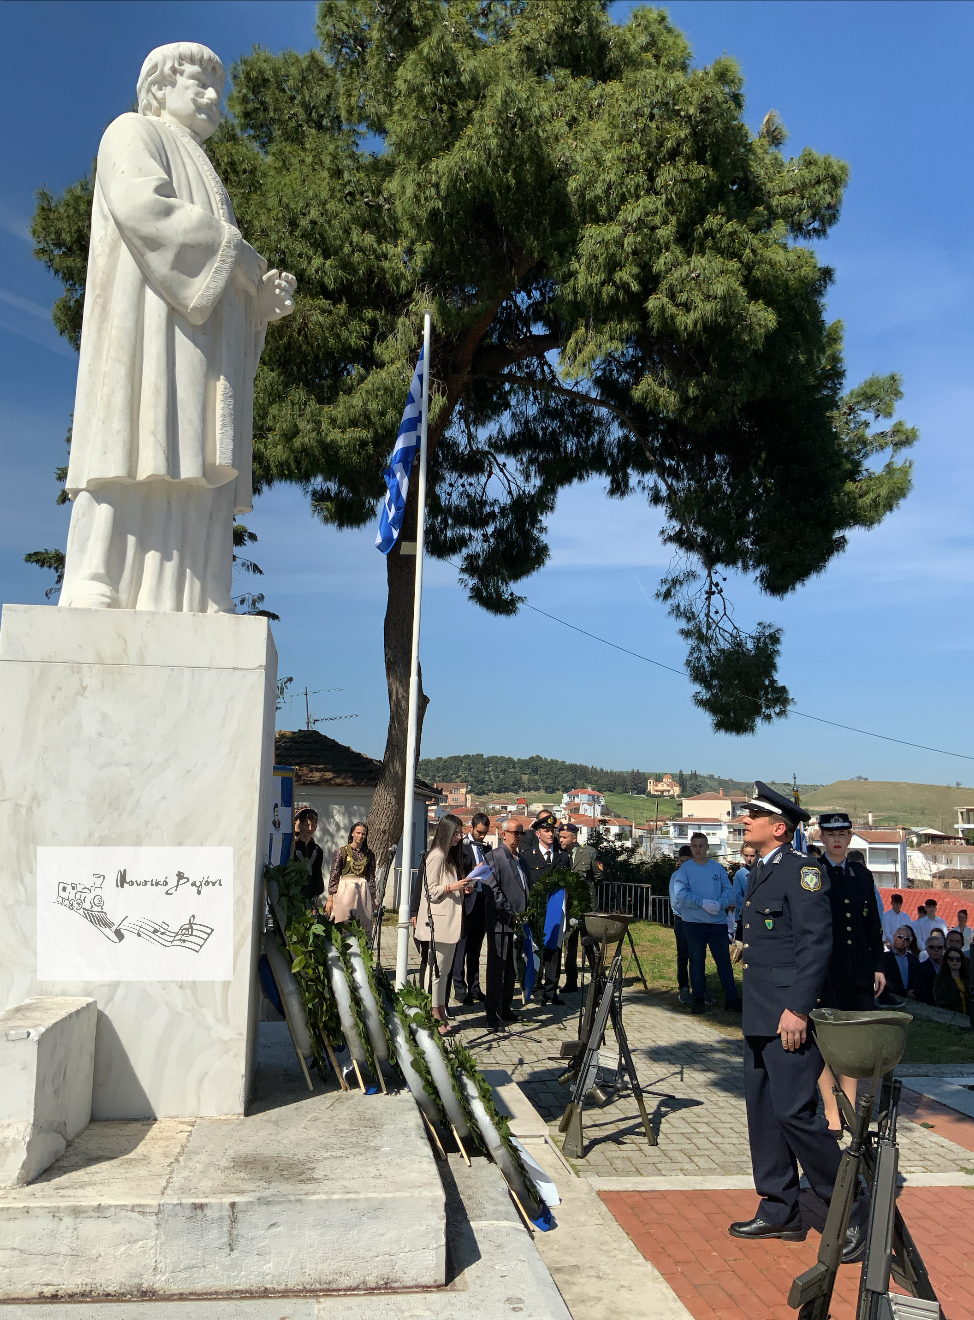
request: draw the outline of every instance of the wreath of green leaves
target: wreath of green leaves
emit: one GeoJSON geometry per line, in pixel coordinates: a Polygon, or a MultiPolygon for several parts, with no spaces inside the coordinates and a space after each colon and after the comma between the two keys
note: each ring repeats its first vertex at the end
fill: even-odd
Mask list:
{"type": "Polygon", "coordinates": [[[411,1017],[406,1011],[407,1001],[404,997],[404,992],[412,990],[411,986],[404,987],[402,991],[396,992],[385,970],[379,965],[375,970],[376,979],[381,989],[383,997],[380,1003],[395,1012],[404,1032],[413,1067],[420,1077],[425,1091],[435,1104],[440,1121],[445,1131],[449,1126],[449,1121],[444,1109],[442,1100],[431,1073],[425,1055],[416,1042],[411,1027],[411,1017]]]}
{"type": "Polygon", "coordinates": [[[307,868],[303,862],[293,860],[283,866],[265,867],[264,876],[270,893],[278,896],[271,904],[274,933],[279,946],[291,957],[291,967],[306,1007],[316,1068],[324,1082],[330,1074],[325,1042],[340,1047],[343,1039],[339,1014],[331,990],[322,940],[326,929],[307,904],[303,891],[307,881],[307,868]]]}
{"type": "MultiPolygon", "coordinates": [[[[414,985],[407,984],[400,989],[399,995],[405,1006],[416,1011],[406,1016],[413,1026],[424,1027],[432,1038],[444,1061],[453,1092],[470,1129],[471,1135],[477,1145],[483,1148],[483,1143],[465,1091],[459,1081],[456,1061],[446,1047],[446,1043],[438,1030],[438,1024],[431,1011],[432,1003],[430,995],[414,985]]],[[[445,1125],[449,1127],[448,1117],[445,1125]]]]}
{"type": "MultiPolygon", "coordinates": [[[[290,954],[294,974],[306,1006],[316,1067],[324,1081],[329,1073],[324,1041],[340,1048],[345,1037],[328,975],[325,941],[330,942],[339,954],[349,988],[352,1014],[363,1045],[368,1067],[377,1076],[377,1068],[345,939],[350,934],[356,939],[380,1013],[392,1063],[402,1076],[384,1010],[393,1009],[403,1027],[413,1066],[435,1106],[445,1129],[450,1123],[424,1054],[414,1039],[415,1026],[427,1029],[445,1063],[454,1094],[468,1124],[473,1142],[486,1154],[490,1154],[460,1078],[464,1074],[473,1082],[485,1109],[535,1201],[538,1214],[543,1209],[533,1181],[511,1137],[508,1121],[498,1110],[491,1089],[479,1069],[475,1057],[458,1039],[444,1040],[438,1032],[429,994],[410,983],[396,991],[384,969],[373,962],[364,930],[355,919],[340,926],[310,910],[305,895],[307,868],[305,862],[295,859],[282,866],[265,866],[264,877],[272,898],[271,907],[277,940],[290,954]]],[[[558,870],[547,873],[533,890],[528,910],[521,919],[541,931],[548,899],[559,888],[565,888],[569,916],[581,917],[590,905],[587,883],[570,871],[558,870]]]]}
{"type": "Polygon", "coordinates": [[[537,944],[542,943],[546,911],[549,900],[557,890],[564,888],[566,892],[566,919],[576,918],[580,921],[591,908],[591,897],[588,885],[584,878],[566,868],[556,868],[546,873],[536,881],[530,892],[527,908],[520,923],[529,925],[537,944]]]}
{"type": "Polygon", "coordinates": [[[404,1081],[399,1068],[396,1051],[383,1008],[383,994],[376,973],[376,969],[371,952],[368,947],[368,940],[364,929],[355,918],[343,924],[342,929],[356,939],[370,988],[378,1008],[381,1025],[386,1043],[389,1060],[397,1075],[404,1081]]]}
{"type": "MultiPolygon", "coordinates": [[[[486,1112],[497,1131],[504,1146],[521,1175],[526,1189],[535,1201],[534,1205],[526,1208],[532,1211],[535,1219],[544,1212],[544,1205],[519,1150],[513,1143],[508,1118],[500,1113],[497,1107],[492,1088],[483,1075],[472,1052],[460,1040],[452,1040],[448,1047],[455,1060],[457,1068],[473,1082],[486,1112]]],[[[479,1127],[473,1130],[479,1132],[479,1127]]],[[[482,1146],[487,1143],[481,1141],[482,1146]]]]}
{"type": "Polygon", "coordinates": [[[355,983],[353,968],[349,952],[345,944],[344,927],[326,920],[323,927],[325,938],[329,939],[339,955],[348,986],[351,1011],[365,1055],[366,1065],[374,1077],[378,1078],[378,1064],[375,1058],[365,1020],[360,996],[355,983]]]}

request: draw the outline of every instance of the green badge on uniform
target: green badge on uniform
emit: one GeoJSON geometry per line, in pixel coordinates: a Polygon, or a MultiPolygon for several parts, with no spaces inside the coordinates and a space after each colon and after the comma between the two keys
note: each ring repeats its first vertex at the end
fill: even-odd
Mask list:
{"type": "Polygon", "coordinates": [[[821,876],[819,870],[814,867],[803,867],[801,871],[800,880],[802,887],[811,892],[815,892],[821,888],[821,876]]]}
{"type": "Polygon", "coordinates": [[[773,929],[774,923],[773,919],[769,917],[765,919],[765,924],[768,930],[773,929]]]}

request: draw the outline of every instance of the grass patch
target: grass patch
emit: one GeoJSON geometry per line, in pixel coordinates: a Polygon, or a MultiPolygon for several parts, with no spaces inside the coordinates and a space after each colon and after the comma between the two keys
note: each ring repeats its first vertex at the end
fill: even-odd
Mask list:
{"type": "Polygon", "coordinates": [[[974,1031],[960,1027],[952,1026],[916,1016],[908,1030],[906,1047],[902,1062],[909,1064],[969,1064],[974,1062],[974,1031]]]}
{"type": "MultiPolygon", "coordinates": [[[[690,1015],[690,1009],[679,1004],[676,974],[676,952],[673,928],[646,922],[633,922],[630,929],[649,986],[652,1000],[684,1015],[690,1015]]],[[[903,1062],[911,1064],[968,1064],[974,1062],[974,1031],[915,1016],[908,1032],[903,1062]]],[[[718,1007],[708,1007],[704,1020],[726,1035],[741,1037],[739,1016],[723,1010],[723,993],[711,958],[708,953],[706,981],[709,993],[717,1001],[718,1007]]],[[[635,965],[627,945],[623,947],[629,961],[625,964],[627,986],[639,987],[635,965]]],[[[735,978],[740,991],[741,981],[739,969],[735,969],[735,978]]]]}
{"type": "Polygon", "coordinates": [[[653,820],[658,816],[661,821],[669,819],[680,814],[681,809],[679,800],[641,796],[633,796],[622,793],[604,793],[607,812],[611,815],[628,819],[640,825],[653,820]]]}

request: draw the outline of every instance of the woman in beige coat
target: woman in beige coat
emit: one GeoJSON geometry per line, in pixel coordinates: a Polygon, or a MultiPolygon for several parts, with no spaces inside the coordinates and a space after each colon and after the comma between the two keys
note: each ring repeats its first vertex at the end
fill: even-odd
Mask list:
{"type": "Polygon", "coordinates": [[[418,941],[430,941],[429,976],[433,1015],[438,1021],[440,1035],[448,1035],[450,1031],[445,1000],[455,950],[462,933],[464,895],[467,889],[463,875],[462,824],[455,816],[447,815],[440,820],[425,860],[415,932],[418,941]]]}

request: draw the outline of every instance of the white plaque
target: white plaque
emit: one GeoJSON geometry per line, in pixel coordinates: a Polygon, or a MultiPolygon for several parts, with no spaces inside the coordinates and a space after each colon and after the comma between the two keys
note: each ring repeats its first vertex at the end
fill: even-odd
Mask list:
{"type": "Polygon", "coordinates": [[[42,981],[231,981],[233,974],[233,847],[37,847],[37,980],[42,981]]]}

